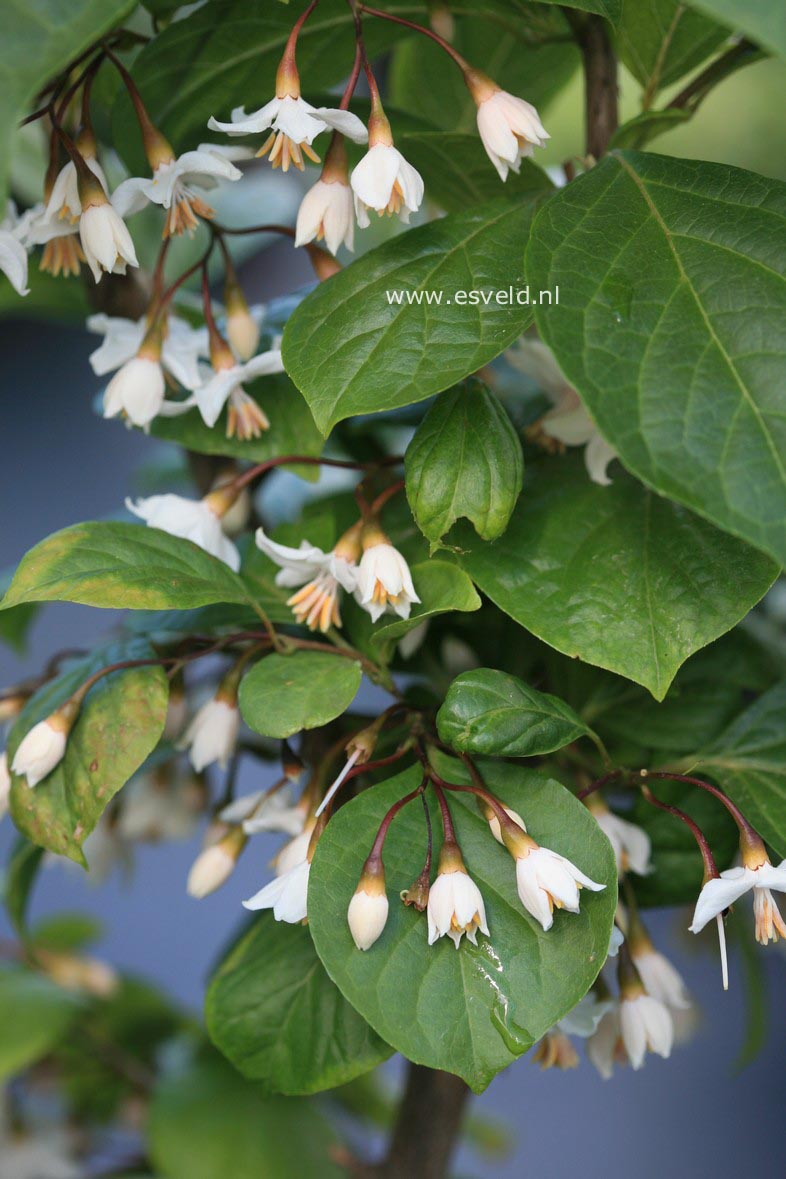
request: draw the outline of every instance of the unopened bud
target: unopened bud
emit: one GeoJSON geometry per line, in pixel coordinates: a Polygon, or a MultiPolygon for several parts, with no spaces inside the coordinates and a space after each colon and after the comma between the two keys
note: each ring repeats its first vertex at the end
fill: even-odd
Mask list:
{"type": "Polygon", "coordinates": [[[241,828],[235,828],[216,843],[202,851],[193,864],[189,873],[187,883],[187,893],[197,899],[202,899],[222,886],[230,877],[247,842],[247,837],[241,828]]]}
{"type": "Polygon", "coordinates": [[[72,698],[61,707],[44,720],[35,725],[24,737],[16,751],[12,765],[13,773],[26,777],[29,786],[33,787],[49,775],[60,762],[65,754],[68,736],[79,710],[79,703],[72,698]]]}
{"type": "Polygon", "coordinates": [[[384,714],[367,727],[352,737],[347,743],[345,748],[348,758],[352,758],[356,764],[364,764],[369,761],[375,749],[379,734],[385,719],[384,714]]]}
{"type": "Polygon", "coordinates": [[[388,917],[389,905],[385,889],[385,876],[383,863],[379,855],[367,859],[356,890],[350,902],[347,917],[350,930],[356,945],[361,951],[366,951],[378,940],[384,929],[388,917]]]}
{"type": "Polygon", "coordinates": [[[251,313],[240,285],[228,277],[225,287],[225,303],[227,315],[226,329],[229,342],[241,361],[247,361],[255,355],[260,337],[260,328],[251,313]]]}

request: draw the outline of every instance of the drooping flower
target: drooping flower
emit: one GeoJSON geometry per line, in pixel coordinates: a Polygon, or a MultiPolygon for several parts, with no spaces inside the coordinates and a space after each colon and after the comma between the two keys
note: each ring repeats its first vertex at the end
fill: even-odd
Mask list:
{"type": "Polygon", "coordinates": [[[235,799],[220,811],[218,817],[223,823],[240,824],[247,835],[265,832],[279,832],[295,837],[303,831],[308,815],[308,803],[301,800],[293,804],[289,790],[285,788],[277,788],[271,791],[259,791],[235,799]]]}
{"type": "Polygon", "coordinates": [[[127,265],[138,266],[134,245],[128,229],[109,201],[102,189],[96,183],[83,197],[79,229],[81,245],[87,262],[97,284],[104,272],[125,274],[127,265]]]}
{"type": "Polygon", "coordinates": [[[650,861],[651,851],[651,840],[645,831],[637,825],[613,813],[596,792],[587,797],[585,804],[610,842],[614,851],[618,874],[622,875],[628,871],[641,875],[646,875],[653,869],[650,861]]]}
{"type": "Polygon", "coordinates": [[[276,97],[256,111],[247,114],[244,107],[233,108],[230,123],[220,122],[213,117],[208,120],[208,128],[233,136],[259,134],[269,131],[269,136],[256,154],[259,158],[269,154],[270,163],[286,172],[291,164],[302,171],[304,167],[303,155],[314,162],[319,162],[319,158],[310,146],[319,134],[329,129],[336,130],[355,142],[362,143],[367,140],[368,132],[360,119],[349,111],[321,107],[315,108],[301,97],[297,71],[283,76],[280,68],[276,85],[276,97]]]}
{"type": "Polygon", "coordinates": [[[198,710],[179,743],[180,748],[189,750],[190,761],[196,771],[200,772],[207,766],[215,762],[225,770],[236,747],[240,724],[240,717],[237,701],[237,676],[234,668],[224,678],[215,695],[198,710]]]}
{"type": "Polygon", "coordinates": [[[12,201],[7,201],[6,214],[0,224],[0,269],[6,276],[17,293],[22,297],[30,292],[27,286],[28,268],[28,257],[26,248],[21,239],[21,234],[24,228],[17,215],[16,207],[12,201]]]}
{"type": "Polygon", "coordinates": [[[674,1027],[671,1015],[666,1005],[658,999],[648,993],[626,942],[620,950],[618,972],[620,992],[619,1020],[621,1041],[628,1059],[635,1071],[643,1066],[647,1050],[666,1058],[670,1055],[674,1037],[674,1027]]]}
{"type": "Polygon", "coordinates": [[[483,899],[479,889],[467,872],[457,843],[445,839],[440,854],[437,877],[430,888],[427,907],[428,933],[428,942],[431,946],[440,937],[447,935],[452,939],[457,950],[462,936],[466,934],[468,940],[475,944],[478,929],[485,935],[489,936],[483,899]]]}
{"type": "Polygon", "coordinates": [[[103,416],[108,419],[123,415],[135,426],[147,428],[161,411],[166,391],[165,377],[161,361],[162,351],[161,327],[153,327],[146,335],[136,355],[120,367],[105,388],[103,403],[103,416]]]}
{"type": "Polygon", "coordinates": [[[532,1055],[532,1063],[538,1064],[542,1070],[548,1070],[554,1068],[564,1071],[577,1068],[579,1064],[579,1057],[575,1048],[566,1034],[557,1027],[546,1033],[537,1045],[532,1055]]]}
{"type": "Polygon", "coordinates": [[[278,876],[247,900],[243,901],[243,906],[250,910],[272,909],[276,920],[294,924],[302,922],[307,917],[307,898],[310,869],[310,860],[304,859],[282,875],[278,876]]]}
{"type": "Polygon", "coordinates": [[[357,887],[348,907],[347,919],[353,939],[358,949],[365,952],[375,943],[382,934],[388,918],[389,904],[386,893],[384,867],[380,856],[372,854],[366,861],[357,887]]]}
{"type": "MultiPolygon", "coordinates": [[[[46,203],[45,211],[48,219],[61,221],[73,224],[78,220],[82,212],[82,202],[80,197],[77,167],[70,159],[58,172],[46,203]]],[[[108,194],[108,186],[105,174],[94,154],[90,154],[86,144],[80,137],[77,142],[82,158],[104,192],[108,194]]]]}
{"type": "Polygon", "coordinates": [[[689,993],[682,977],[670,961],[656,949],[636,909],[632,908],[627,919],[627,947],[637,971],[647,993],[673,1010],[687,1010],[692,1006],[689,993]]]}
{"type": "Polygon", "coordinates": [[[545,932],[553,926],[553,907],[563,908],[572,913],[578,913],[580,909],[579,889],[584,887],[594,891],[603,891],[605,885],[594,882],[566,858],[551,850],[540,846],[528,835],[509,826],[502,826],[503,843],[515,859],[518,894],[524,907],[541,925],[545,932]]]}
{"type": "Polygon", "coordinates": [[[152,178],[132,177],[120,183],[112,196],[112,203],[121,217],[126,218],[140,211],[149,203],[161,205],[168,212],[163,236],[175,236],[187,231],[192,234],[198,226],[200,218],[208,220],[214,216],[214,211],[194,190],[212,189],[221,181],[236,181],[242,179],[242,173],[231,161],[220,147],[210,144],[200,144],[196,150],[187,152],[176,158],[167,143],[165,148],[159,150],[159,160],[154,169],[152,178]]]}
{"type": "Polygon", "coordinates": [[[534,106],[524,100],[506,92],[484,74],[474,69],[466,69],[463,75],[477,108],[477,126],[485,149],[503,182],[507,179],[509,170],[519,173],[522,158],[533,155],[534,147],[543,147],[550,136],[545,130],[534,106]]]}
{"type": "Polygon", "coordinates": [[[389,123],[386,117],[381,111],[375,113],[372,107],[372,116],[369,125],[369,150],[352,172],[350,182],[354,195],[356,216],[360,228],[370,225],[369,210],[375,211],[379,215],[397,215],[403,223],[408,223],[410,214],[418,210],[423,200],[424,184],[421,175],[406,160],[394,145],[389,123]]]}
{"type": "Polygon", "coordinates": [[[619,1015],[621,1036],[627,1057],[633,1069],[638,1070],[643,1066],[647,1050],[667,1059],[670,1055],[673,1043],[673,1022],[667,1007],[660,1001],[644,992],[634,996],[622,996],[619,1015]]]}
{"type": "Polygon", "coordinates": [[[402,555],[391,543],[379,526],[375,523],[365,525],[361,535],[362,554],[357,573],[356,600],[371,616],[374,623],[385,613],[393,613],[404,619],[409,617],[413,603],[419,603],[420,599],[415,590],[408,564],[402,555]]]}
{"type": "Polygon", "coordinates": [[[339,603],[340,590],[353,593],[357,583],[357,560],[360,555],[360,525],[354,525],[340,538],[333,550],[327,553],[305,541],[296,549],[272,541],[260,527],[256,534],[256,543],[263,553],[281,567],[275,579],[277,585],[289,588],[302,587],[288,601],[298,622],[313,630],[327,631],[333,626],[341,626],[339,603]]]}
{"type": "Polygon", "coordinates": [[[558,1022],[557,1027],[566,1034],[586,1038],[591,1037],[596,1031],[602,1019],[613,1006],[612,1000],[602,996],[593,988],[574,1007],[571,1011],[558,1022]]]}
{"type": "Polygon", "coordinates": [[[226,345],[221,350],[211,349],[213,374],[194,390],[194,400],[206,424],[212,428],[228,401],[227,437],[252,438],[269,428],[269,421],[257,402],[243,389],[243,384],[259,376],[284,372],[279,348],[264,352],[243,363],[238,363],[226,345]]]}
{"type": "Polygon", "coordinates": [[[220,490],[211,493],[203,499],[194,501],[171,493],[139,499],[135,503],[130,499],[126,499],[126,508],[145,521],[148,526],[191,541],[226,564],[236,572],[240,566],[240,555],[235,545],[225,534],[222,528],[221,518],[228,507],[221,508],[224,501],[220,490]]]}
{"type": "MultiPolygon", "coordinates": [[[[194,328],[185,320],[175,315],[168,315],[163,328],[163,340],[161,348],[161,365],[176,381],[191,391],[203,382],[197,359],[208,355],[208,336],[205,327],[194,328]]],[[[86,325],[89,331],[105,336],[103,342],[89,357],[94,374],[101,376],[119,368],[137,355],[149,328],[148,319],[144,317],[136,321],[101,313],[89,316],[86,325]]]]}
{"type": "Polygon", "coordinates": [[[299,247],[310,242],[324,240],[331,253],[335,255],[342,242],[350,252],[354,250],[354,230],[355,220],[352,191],[349,180],[346,151],[342,137],[334,135],[320,178],[304,197],[297,216],[295,245],[299,247]]]}
{"type": "Polygon", "coordinates": [[[546,392],[554,403],[554,408],[547,412],[537,425],[538,431],[562,446],[584,446],[585,465],[592,481],[604,486],[611,482],[607,474],[608,465],[617,457],[617,452],[606,442],[591,419],[578,394],[563,375],[550,348],[536,337],[524,336],[504,354],[512,366],[532,379],[546,392]]]}
{"type": "Polygon", "coordinates": [[[306,821],[301,832],[287,841],[279,851],[273,862],[273,868],[276,876],[283,876],[307,858],[312,835],[316,824],[315,818],[311,816],[306,821]]]}
{"type": "Polygon", "coordinates": [[[60,709],[35,725],[23,738],[16,751],[11,767],[14,774],[26,777],[28,786],[33,787],[47,777],[63,758],[66,750],[68,735],[73,722],[73,715],[66,709],[60,709]]]}
{"type": "Polygon", "coordinates": [[[756,940],[762,945],[786,936],[786,926],[771,891],[786,892],[786,859],[776,867],[771,863],[761,840],[751,837],[740,840],[744,864],[722,872],[720,876],[705,883],[698,898],[690,930],[698,934],[711,919],[718,917],[745,893],[752,891],[756,940]]]}

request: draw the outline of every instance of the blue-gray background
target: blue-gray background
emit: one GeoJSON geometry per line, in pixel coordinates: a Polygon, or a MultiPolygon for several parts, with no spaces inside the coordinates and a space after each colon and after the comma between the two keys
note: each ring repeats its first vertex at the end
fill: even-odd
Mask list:
{"type": "MultiPolygon", "coordinates": [[[[676,1050],[669,1062],[650,1057],[640,1074],[625,1069],[603,1083],[585,1061],[575,1073],[542,1073],[525,1058],[496,1080],[475,1106],[508,1121],[516,1140],[515,1151],[503,1162],[488,1162],[463,1151],[457,1170],[465,1176],[604,1176],[609,1179],[691,1178],[699,1173],[725,1177],[759,1173],[782,1174],[783,1051],[786,1015],[782,999],[786,966],[779,947],[764,950],[771,1011],[768,1041],[759,1058],[741,1073],[734,1070],[743,1039],[745,1019],[740,962],[733,960],[731,993],[722,994],[711,932],[702,947],[687,944],[685,913],[665,912],[653,915],[652,932],[681,968],[705,1015],[694,1042],[676,1050]]],[[[158,444],[94,416],[90,406],[97,387],[86,359],[96,340],[70,327],[5,322],[0,328],[3,381],[0,397],[0,570],[12,566],[33,543],[66,524],[114,513],[133,486],[134,471],[158,444]]],[[[240,916],[240,901],[264,881],[266,854],[245,855],[228,887],[199,904],[186,896],[183,880],[198,848],[198,836],[189,843],[140,848],[132,881],[114,876],[98,889],[78,870],[51,868],[42,874],[34,899],[34,917],[76,908],[96,914],[106,926],[100,953],[119,967],[148,976],[198,1011],[209,962],[240,916]]],[[[111,619],[106,614],[68,605],[52,605],[37,620],[28,654],[21,659],[0,648],[0,685],[36,670],[55,649],[90,644],[111,619]]],[[[0,854],[5,855],[14,835],[8,818],[0,826],[0,854]]],[[[289,287],[307,276],[288,272],[289,287]]],[[[265,278],[257,280],[257,294],[264,295],[265,278]]],[[[246,790],[258,785],[251,779],[240,784],[246,790]]],[[[0,916],[0,937],[9,934],[0,916]]]]}

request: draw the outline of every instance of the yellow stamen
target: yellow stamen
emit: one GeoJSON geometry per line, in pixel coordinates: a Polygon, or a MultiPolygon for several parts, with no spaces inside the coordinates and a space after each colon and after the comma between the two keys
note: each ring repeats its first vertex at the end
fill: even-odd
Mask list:
{"type": "Polygon", "coordinates": [[[65,276],[78,276],[80,269],[80,263],[86,261],[78,238],[75,234],[52,239],[45,245],[39,267],[43,271],[50,273],[55,277],[61,274],[65,276]]]}

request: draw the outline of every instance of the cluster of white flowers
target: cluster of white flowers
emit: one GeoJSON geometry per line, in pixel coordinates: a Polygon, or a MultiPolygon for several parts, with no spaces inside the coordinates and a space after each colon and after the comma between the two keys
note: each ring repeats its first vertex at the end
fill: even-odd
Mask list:
{"type": "Polygon", "coordinates": [[[259,548],[280,567],[275,583],[286,588],[302,587],[288,600],[297,620],[312,629],[324,631],[341,624],[339,601],[342,590],[352,595],[376,623],[383,614],[394,614],[403,619],[409,618],[412,604],[420,603],[407,562],[375,523],[353,526],[328,553],[304,540],[297,549],[273,542],[260,527],[256,533],[256,542],[259,548]]]}

